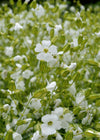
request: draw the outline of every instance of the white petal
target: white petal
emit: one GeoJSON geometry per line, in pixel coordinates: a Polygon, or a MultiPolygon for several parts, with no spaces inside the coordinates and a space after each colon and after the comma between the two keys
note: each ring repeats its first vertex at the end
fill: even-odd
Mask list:
{"type": "Polygon", "coordinates": [[[42,43],[43,46],[48,47],[51,45],[51,41],[47,40],[43,40],[42,43]]]}
{"type": "Polygon", "coordinates": [[[58,120],[58,119],[57,115],[53,114],[48,114],[42,117],[42,122],[46,123],[47,122],[52,121],[53,122],[58,120]]]}
{"type": "Polygon", "coordinates": [[[43,48],[41,44],[39,43],[36,45],[35,52],[39,52],[43,51],[43,48]]]}
{"type": "Polygon", "coordinates": [[[71,113],[68,113],[64,115],[64,119],[68,122],[72,122],[73,118],[73,117],[71,113]]]}
{"type": "Polygon", "coordinates": [[[40,60],[45,60],[43,59],[44,57],[44,53],[40,53],[37,55],[37,59],[40,60]]]}
{"type": "Polygon", "coordinates": [[[58,133],[57,132],[56,140],[63,140],[62,136],[58,133]]]}
{"type": "Polygon", "coordinates": [[[53,58],[53,56],[49,53],[40,53],[37,55],[37,59],[46,61],[47,62],[51,61],[53,58]]]}
{"type": "Polygon", "coordinates": [[[51,135],[56,133],[56,130],[54,128],[50,127],[49,128],[46,124],[42,124],[41,127],[42,135],[46,136],[51,135]]]}
{"type": "Polygon", "coordinates": [[[30,139],[33,140],[38,140],[40,136],[39,133],[39,131],[37,131],[32,135],[34,136],[30,139]]]}
{"type": "Polygon", "coordinates": [[[58,117],[62,115],[63,115],[63,108],[61,107],[59,107],[55,109],[52,113],[57,115],[58,117]]]}
{"type": "Polygon", "coordinates": [[[13,134],[13,140],[22,140],[22,137],[19,133],[15,132],[13,134]]]}
{"type": "Polygon", "coordinates": [[[51,45],[53,46],[50,46],[49,51],[51,54],[57,54],[57,47],[55,45],[51,45]]]}
{"type": "Polygon", "coordinates": [[[54,128],[57,130],[60,130],[61,128],[61,122],[59,121],[55,121],[52,126],[54,128]]]}
{"type": "Polygon", "coordinates": [[[54,90],[56,86],[56,82],[54,82],[56,81],[52,82],[46,86],[46,89],[49,91],[53,91],[54,90]]]}

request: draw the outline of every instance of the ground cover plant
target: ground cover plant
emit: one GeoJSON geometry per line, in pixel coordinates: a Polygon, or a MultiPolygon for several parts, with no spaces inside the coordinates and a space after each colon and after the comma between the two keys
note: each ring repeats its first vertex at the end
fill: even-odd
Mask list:
{"type": "Polygon", "coordinates": [[[2,4],[0,8],[0,140],[100,140],[100,8],[97,4],[95,7],[89,6],[86,11],[84,6],[80,5],[76,8],[66,6],[66,2],[58,1],[55,6],[48,2],[44,2],[43,5],[39,5],[34,1],[27,6],[28,0],[25,1],[22,5],[20,0],[16,4],[11,0],[10,3],[10,7],[6,4],[2,4]]]}

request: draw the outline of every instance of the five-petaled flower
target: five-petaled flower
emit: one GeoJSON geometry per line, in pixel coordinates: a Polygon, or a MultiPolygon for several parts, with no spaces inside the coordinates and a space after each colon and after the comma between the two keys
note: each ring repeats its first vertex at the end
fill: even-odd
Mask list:
{"type": "Polygon", "coordinates": [[[39,52],[39,54],[37,54],[37,58],[38,60],[42,60],[48,62],[52,61],[54,59],[53,56],[55,56],[57,53],[57,47],[55,45],[51,45],[51,41],[47,40],[43,40],[41,44],[39,43],[36,45],[35,52],[39,52]]]}

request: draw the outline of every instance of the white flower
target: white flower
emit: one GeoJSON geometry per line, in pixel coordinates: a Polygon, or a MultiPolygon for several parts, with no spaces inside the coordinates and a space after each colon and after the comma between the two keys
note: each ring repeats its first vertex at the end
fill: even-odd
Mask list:
{"type": "Polygon", "coordinates": [[[50,24],[46,23],[46,28],[48,32],[49,34],[52,28],[48,25],[50,24]]]}
{"type": "Polygon", "coordinates": [[[56,135],[56,140],[63,140],[62,136],[58,133],[56,135]]]}
{"type": "Polygon", "coordinates": [[[54,67],[52,66],[57,67],[59,66],[59,57],[57,53],[56,55],[52,55],[53,57],[53,59],[52,60],[48,62],[48,66],[50,67],[54,67]]]}
{"type": "Polygon", "coordinates": [[[80,19],[82,22],[82,19],[80,15],[80,12],[78,12],[77,11],[75,20],[80,19]]]}
{"type": "Polygon", "coordinates": [[[53,114],[48,114],[42,117],[42,119],[43,125],[42,123],[41,128],[42,135],[46,136],[51,135],[56,133],[56,130],[59,130],[61,127],[61,123],[62,122],[58,121],[58,119],[57,115],[53,114]]]}
{"type": "Polygon", "coordinates": [[[17,111],[16,107],[18,103],[18,101],[14,101],[12,100],[11,104],[12,110],[13,110],[15,115],[17,115],[18,111],[17,111]]]}
{"type": "Polygon", "coordinates": [[[14,61],[18,61],[22,59],[22,56],[18,55],[14,57],[14,61]]]}
{"type": "Polygon", "coordinates": [[[22,74],[23,78],[27,79],[31,78],[29,77],[33,75],[33,72],[29,70],[25,70],[22,74]]]}
{"type": "Polygon", "coordinates": [[[10,108],[9,104],[6,104],[3,106],[4,110],[8,110],[10,108]]]}
{"type": "Polygon", "coordinates": [[[34,136],[30,139],[33,140],[39,140],[40,135],[39,132],[40,131],[36,131],[33,135],[34,136]]]}
{"type": "Polygon", "coordinates": [[[18,71],[10,75],[10,77],[14,80],[18,79],[20,77],[21,71],[22,70],[18,71]]]}
{"type": "Polygon", "coordinates": [[[33,138],[32,136],[31,140],[47,140],[47,136],[43,136],[39,134],[39,131],[37,131],[33,134],[33,138]]]}
{"type": "Polygon", "coordinates": [[[25,89],[25,85],[24,81],[16,81],[15,83],[16,89],[20,89],[24,91],[25,89]]]}
{"type": "Polygon", "coordinates": [[[100,60],[100,52],[99,50],[97,56],[96,54],[96,58],[99,62],[100,60]]]}
{"type": "Polygon", "coordinates": [[[100,31],[98,33],[94,33],[99,37],[100,37],[100,31]]]}
{"type": "Polygon", "coordinates": [[[16,31],[19,30],[24,28],[18,23],[15,23],[15,25],[14,30],[16,31]]]}
{"type": "Polygon", "coordinates": [[[25,0],[24,4],[25,2],[26,4],[31,0],[25,0]]]}
{"type": "Polygon", "coordinates": [[[46,86],[46,89],[51,92],[55,89],[56,85],[56,82],[54,81],[52,82],[46,86]]]}
{"type": "Polygon", "coordinates": [[[78,104],[82,103],[82,102],[85,98],[85,96],[83,94],[79,93],[76,95],[76,103],[78,104]]]}
{"type": "Polygon", "coordinates": [[[85,124],[90,125],[91,122],[93,118],[92,114],[88,113],[86,117],[82,119],[82,124],[85,125],[85,124]]]}
{"type": "Polygon", "coordinates": [[[57,35],[60,29],[61,31],[62,27],[61,25],[55,25],[54,34],[57,35]]]}
{"type": "Polygon", "coordinates": [[[39,42],[36,46],[35,51],[40,53],[38,54],[37,55],[37,59],[39,60],[43,60],[47,62],[49,62],[53,60],[53,55],[56,55],[57,53],[57,47],[55,45],[51,45],[51,41],[47,40],[43,40],[41,45],[39,42]]]}
{"type": "Polygon", "coordinates": [[[74,96],[75,96],[76,90],[75,83],[74,83],[68,88],[70,89],[68,89],[70,93],[74,96]]]}
{"type": "Polygon", "coordinates": [[[65,53],[64,52],[63,58],[63,62],[64,60],[65,64],[69,65],[70,62],[71,64],[71,58],[70,51],[69,51],[65,53]]]}
{"type": "Polygon", "coordinates": [[[70,67],[69,65],[68,68],[70,70],[74,70],[75,69],[77,64],[75,63],[71,63],[70,67]]]}
{"type": "Polygon", "coordinates": [[[83,132],[81,128],[77,125],[75,128],[75,130],[73,130],[73,136],[74,134],[73,139],[76,140],[81,140],[82,138],[82,132],[83,132]]]}
{"type": "Polygon", "coordinates": [[[14,127],[16,124],[18,120],[17,119],[13,119],[11,123],[10,124],[11,127],[14,127]]]}
{"type": "Polygon", "coordinates": [[[78,40],[79,39],[75,38],[74,38],[72,43],[71,41],[71,47],[77,47],[78,45],[78,40]]]}
{"type": "Polygon", "coordinates": [[[7,132],[11,127],[10,128],[10,124],[7,124],[6,127],[7,132]]]}
{"type": "Polygon", "coordinates": [[[26,124],[19,125],[17,128],[16,132],[19,132],[17,133],[22,134],[28,127],[32,119],[30,117],[29,119],[25,119],[26,123],[26,124]]]}
{"type": "Polygon", "coordinates": [[[80,13],[78,11],[76,14],[77,19],[78,18],[80,18],[80,13]]]}
{"type": "Polygon", "coordinates": [[[22,137],[19,133],[15,132],[13,134],[13,140],[22,140],[22,137]]]}
{"type": "Polygon", "coordinates": [[[55,102],[55,107],[54,105],[55,108],[60,105],[61,101],[61,99],[55,99],[54,104],[55,102]]]}
{"type": "Polygon", "coordinates": [[[16,61],[22,61],[24,58],[27,62],[27,57],[25,55],[19,56],[21,55],[18,55],[13,58],[15,62],[16,61]]]}
{"type": "Polygon", "coordinates": [[[44,7],[43,9],[42,5],[38,5],[37,3],[37,6],[34,11],[35,11],[36,16],[39,18],[43,16],[44,16],[45,12],[44,7]]]}
{"type": "Polygon", "coordinates": [[[31,78],[30,81],[32,83],[36,81],[36,77],[35,76],[31,78]]]}
{"type": "Polygon", "coordinates": [[[5,50],[5,55],[11,57],[13,54],[13,47],[6,47],[5,50]]]}
{"type": "Polygon", "coordinates": [[[89,79],[90,72],[87,70],[86,71],[85,76],[84,74],[85,79],[89,79]]]}
{"type": "Polygon", "coordinates": [[[19,69],[23,66],[21,64],[17,63],[16,62],[16,65],[19,69]]]}
{"type": "Polygon", "coordinates": [[[40,103],[41,99],[39,99],[33,98],[30,103],[29,106],[32,110],[33,108],[37,110],[39,110],[41,107],[41,101],[40,103]]]}
{"type": "Polygon", "coordinates": [[[71,12],[75,12],[76,10],[74,6],[71,6],[70,9],[71,12]]]}
{"type": "Polygon", "coordinates": [[[8,71],[4,69],[1,74],[2,79],[4,80],[7,76],[8,71]]]}
{"type": "Polygon", "coordinates": [[[82,5],[80,6],[81,10],[85,10],[85,7],[82,5]]]}
{"type": "Polygon", "coordinates": [[[61,128],[68,129],[69,125],[69,123],[71,123],[73,119],[73,115],[69,112],[65,114],[64,113],[64,109],[61,107],[56,108],[53,112],[52,110],[52,113],[57,115],[58,117],[58,119],[61,123],[61,128]]]}

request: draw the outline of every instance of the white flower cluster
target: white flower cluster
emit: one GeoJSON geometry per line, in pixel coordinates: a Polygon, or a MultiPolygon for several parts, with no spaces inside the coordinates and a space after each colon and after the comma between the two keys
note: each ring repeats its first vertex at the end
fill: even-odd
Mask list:
{"type": "Polygon", "coordinates": [[[42,137],[43,135],[44,139],[48,137],[50,135],[56,134],[57,136],[55,137],[60,137],[61,140],[63,138],[60,136],[58,136],[57,130],[60,130],[62,128],[66,130],[67,131],[68,131],[70,123],[72,123],[73,119],[73,114],[71,112],[65,113],[64,114],[64,109],[61,107],[59,107],[57,108],[53,111],[52,110],[52,114],[47,114],[41,118],[43,119],[42,120],[43,124],[41,126],[41,131],[42,135],[39,134],[39,131],[38,131],[33,135],[32,140],[37,139],[38,136],[38,139],[41,135],[42,137]]]}
{"type": "Polygon", "coordinates": [[[93,139],[98,140],[100,136],[100,60],[100,28],[99,24],[100,18],[100,7],[94,5],[93,10],[91,6],[86,9],[83,5],[79,5],[78,8],[73,6],[68,5],[66,0],[56,0],[56,5],[53,5],[51,0],[47,1],[42,4],[37,4],[35,0],[30,3],[29,0],[25,0],[22,6],[21,0],[13,4],[13,0],[8,1],[11,6],[4,4],[0,4],[0,39],[0,140],[66,140],[82,140],[93,139]],[[92,16],[90,15],[92,10],[92,16]]]}

